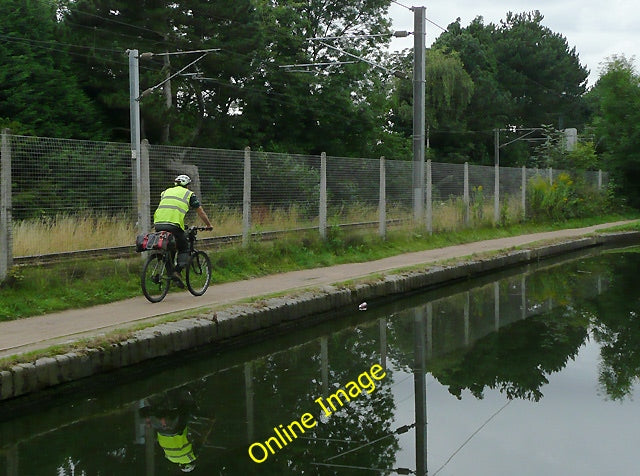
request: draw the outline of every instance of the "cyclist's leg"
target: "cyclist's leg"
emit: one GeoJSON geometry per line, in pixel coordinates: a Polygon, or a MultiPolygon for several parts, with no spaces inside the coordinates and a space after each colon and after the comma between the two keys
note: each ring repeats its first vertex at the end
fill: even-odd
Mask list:
{"type": "MultiPolygon", "coordinates": [[[[173,234],[176,240],[176,244],[178,257],[178,261],[177,270],[178,272],[185,267],[188,260],[189,252],[189,243],[185,231],[176,225],[168,224],[154,224],[156,231],[167,231],[173,234]]],[[[175,255],[176,251],[172,251],[171,262],[172,269],[175,261],[175,255]]],[[[173,268],[170,272],[174,272],[173,268]]]]}
{"type": "Polygon", "coordinates": [[[183,269],[188,265],[189,255],[189,244],[187,234],[184,230],[180,230],[180,232],[176,233],[177,257],[177,271],[179,272],[183,269]]]}

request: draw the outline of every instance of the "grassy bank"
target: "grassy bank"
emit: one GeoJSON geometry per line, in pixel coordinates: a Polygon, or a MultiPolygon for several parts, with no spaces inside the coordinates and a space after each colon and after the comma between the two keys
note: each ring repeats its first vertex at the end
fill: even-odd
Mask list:
{"type": "MultiPolygon", "coordinates": [[[[326,241],[321,241],[315,233],[278,240],[274,242],[255,243],[246,249],[232,248],[210,253],[214,270],[213,283],[236,281],[280,272],[352,262],[368,261],[398,254],[484,240],[566,228],[574,228],[638,217],[637,215],[615,215],[586,219],[579,219],[550,224],[529,223],[496,228],[492,226],[430,235],[423,231],[412,229],[398,229],[390,230],[386,241],[382,241],[373,231],[348,233],[332,228],[326,241]]],[[[0,286],[0,320],[12,320],[66,309],[86,307],[140,296],[139,277],[141,262],[139,256],[128,259],[88,260],[71,262],[45,267],[26,267],[14,268],[9,276],[0,286]]],[[[626,228],[640,230],[640,222],[626,228]]]]}

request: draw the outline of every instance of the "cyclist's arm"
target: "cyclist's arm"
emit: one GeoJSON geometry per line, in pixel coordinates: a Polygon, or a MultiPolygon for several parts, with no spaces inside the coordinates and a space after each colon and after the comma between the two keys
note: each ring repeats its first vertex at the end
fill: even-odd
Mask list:
{"type": "Polygon", "coordinates": [[[206,213],[202,207],[201,205],[200,207],[196,208],[196,211],[198,215],[202,220],[205,224],[208,227],[212,228],[212,225],[206,213]]]}
{"type": "Polygon", "coordinates": [[[190,196],[190,201],[189,205],[191,209],[196,211],[198,215],[206,225],[207,227],[212,228],[212,225],[206,213],[202,207],[200,202],[194,193],[190,196]]]}

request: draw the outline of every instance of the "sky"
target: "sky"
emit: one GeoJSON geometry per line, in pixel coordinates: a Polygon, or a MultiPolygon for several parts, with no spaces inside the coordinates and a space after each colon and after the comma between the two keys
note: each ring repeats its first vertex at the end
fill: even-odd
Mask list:
{"type": "MultiPolygon", "coordinates": [[[[394,30],[402,30],[413,31],[414,13],[405,7],[420,6],[426,7],[427,28],[427,47],[444,31],[440,27],[445,28],[459,17],[464,28],[477,16],[482,16],[486,25],[492,23],[497,24],[506,17],[507,12],[519,13],[537,10],[544,16],[543,25],[565,37],[570,48],[575,47],[582,65],[591,71],[587,85],[592,86],[598,79],[601,64],[608,56],[624,54],[628,58],[636,57],[636,67],[640,58],[640,8],[635,0],[611,0],[605,1],[583,0],[509,0],[441,0],[429,3],[424,1],[398,0],[391,5],[390,12],[394,30]]],[[[403,39],[393,39],[391,46],[392,51],[413,47],[413,35],[403,39]]]]}

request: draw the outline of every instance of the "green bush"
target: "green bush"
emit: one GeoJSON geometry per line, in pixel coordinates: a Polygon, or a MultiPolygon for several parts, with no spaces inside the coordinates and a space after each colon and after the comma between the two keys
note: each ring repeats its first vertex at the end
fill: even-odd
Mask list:
{"type": "Polygon", "coordinates": [[[534,220],[550,220],[554,221],[575,218],[587,217],[608,212],[611,208],[611,194],[599,191],[593,187],[587,185],[583,179],[575,179],[566,173],[561,173],[552,184],[540,175],[530,179],[527,189],[527,217],[534,220]]]}

